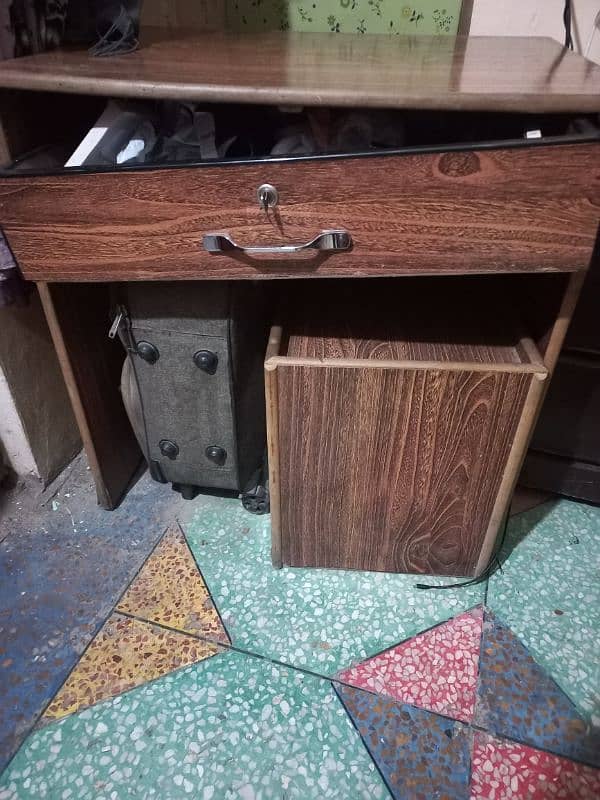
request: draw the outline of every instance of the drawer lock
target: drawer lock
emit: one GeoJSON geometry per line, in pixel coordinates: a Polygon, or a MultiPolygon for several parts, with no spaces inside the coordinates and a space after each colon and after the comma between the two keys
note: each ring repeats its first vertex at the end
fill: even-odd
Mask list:
{"type": "Polygon", "coordinates": [[[267,213],[268,209],[276,207],[278,200],[278,191],[273,185],[266,183],[260,186],[257,190],[257,196],[260,207],[267,213]]]}

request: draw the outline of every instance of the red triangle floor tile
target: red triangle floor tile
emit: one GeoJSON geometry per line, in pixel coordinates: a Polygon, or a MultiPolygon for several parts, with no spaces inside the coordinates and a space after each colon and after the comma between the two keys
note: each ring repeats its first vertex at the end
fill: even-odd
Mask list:
{"type": "Polygon", "coordinates": [[[483,609],[479,607],[462,614],[399,645],[340,673],[337,679],[348,684],[466,722],[473,720],[476,699],[479,653],[483,622],[483,609]]]}
{"type": "Polygon", "coordinates": [[[600,796],[600,770],[520,744],[498,739],[483,733],[475,733],[472,757],[471,800],[549,800],[597,800],[600,796]]]}

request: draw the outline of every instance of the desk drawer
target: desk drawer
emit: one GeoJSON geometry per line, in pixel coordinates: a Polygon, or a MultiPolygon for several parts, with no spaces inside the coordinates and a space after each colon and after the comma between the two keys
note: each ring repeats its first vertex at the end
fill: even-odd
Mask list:
{"type": "Polygon", "coordinates": [[[574,271],[588,267],[600,220],[600,161],[598,144],[590,143],[333,158],[300,159],[88,173],[64,173],[53,176],[11,176],[0,179],[0,221],[26,279],[56,281],[103,281],[213,278],[217,279],[336,276],[350,277],[391,275],[553,271],[574,271]],[[212,233],[228,234],[241,247],[307,243],[324,230],[346,230],[353,240],[350,249],[337,252],[307,250],[300,253],[249,254],[240,249],[210,254],[203,248],[203,237],[212,233]],[[266,182],[275,186],[280,197],[276,208],[266,213],[259,206],[256,189],[266,182]]]}

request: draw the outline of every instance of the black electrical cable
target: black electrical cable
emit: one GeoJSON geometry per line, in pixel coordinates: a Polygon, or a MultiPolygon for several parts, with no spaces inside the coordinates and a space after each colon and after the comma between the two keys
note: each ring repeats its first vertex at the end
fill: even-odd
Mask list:
{"type": "Polygon", "coordinates": [[[502,570],[502,565],[498,556],[502,550],[506,537],[509,518],[507,514],[499,546],[496,552],[481,575],[467,581],[450,584],[437,585],[433,585],[421,583],[416,583],[415,588],[423,590],[440,589],[446,589],[461,588],[479,584],[490,576],[495,568],[502,570]]]}
{"type": "Polygon", "coordinates": [[[118,16],[108,29],[100,36],[98,40],[88,51],[91,56],[98,57],[104,57],[114,55],[120,55],[135,51],[139,46],[135,25],[131,16],[122,5],[118,16]]]}
{"type": "Polygon", "coordinates": [[[574,49],[572,34],[572,0],[565,0],[563,15],[563,20],[565,31],[565,39],[564,44],[565,48],[574,49]]]}

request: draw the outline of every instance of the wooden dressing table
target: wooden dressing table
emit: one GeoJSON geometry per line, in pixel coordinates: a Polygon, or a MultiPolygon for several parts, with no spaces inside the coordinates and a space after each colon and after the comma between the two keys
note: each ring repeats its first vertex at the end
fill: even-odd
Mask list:
{"type": "Polygon", "coordinates": [[[156,32],[140,51],[125,56],[94,59],[81,52],[54,52],[0,63],[1,142],[0,223],[24,277],[37,283],[103,507],[116,506],[141,459],[118,392],[122,351],[106,337],[109,283],[122,281],[302,279],[318,312],[311,327],[286,330],[285,318],[273,330],[266,366],[275,563],[405,569],[473,575],[483,571],[492,553],[548,382],[553,370],[587,269],[596,251],[600,211],[600,140],[597,134],[569,129],[568,117],[600,112],[600,68],[545,38],[415,38],[326,34],[190,35],[156,32]],[[90,170],[79,168],[32,173],[14,171],[9,164],[44,142],[81,137],[96,117],[99,97],[175,99],[204,103],[335,108],[403,109],[427,123],[440,114],[483,114],[501,127],[510,114],[528,115],[533,129],[542,126],[542,139],[500,135],[482,140],[419,142],[391,151],[90,170]],[[329,475],[322,452],[336,443],[341,427],[329,433],[305,406],[306,449],[299,448],[292,411],[333,389],[352,394],[356,373],[380,401],[367,404],[357,396],[344,413],[407,421],[408,427],[387,425],[388,435],[410,456],[391,458],[378,431],[378,456],[369,451],[373,438],[361,442],[370,453],[364,474],[347,466],[359,456],[350,448],[329,475]],[[351,330],[352,351],[336,345],[337,332],[320,324],[336,302],[336,286],[374,277],[394,279],[388,292],[410,295],[419,313],[408,328],[386,327],[379,339],[367,329],[351,330]],[[462,444],[445,477],[434,472],[457,440],[447,409],[463,414],[457,382],[495,386],[475,403],[485,409],[483,428],[458,425],[462,444]],[[330,518],[340,468],[356,508],[330,518]],[[277,187],[278,206],[268,215],[257,202],[256,189],[265,183],[277,187]],[[475,319],[499,319],[487,342],[475,319]],[[451,530],[451,554],[432,552],[451,530]],[[387,335],[394,345],[383,354],[372,343],[387,335]],[[386,475],[373,497],[372,486],[382,469],[386,475]],[[314,247],[291,253],[289,246],[313,243],[314,247]],[[427,322],[435,307],[435,338],[427,322]],[[470,331],[458,333],[475,310],[470,331]],[[401,510],[379,513],[386,503],[401,510]],[[409,463],[413,482],[404,480],[409,463]],[[562,119],[565,130],[552,133],[562,119]],[[506,310],[512,322],[499,321],[506,310]]]}

